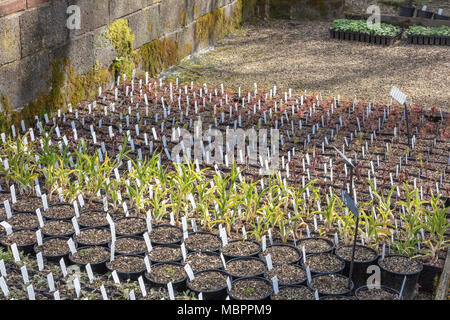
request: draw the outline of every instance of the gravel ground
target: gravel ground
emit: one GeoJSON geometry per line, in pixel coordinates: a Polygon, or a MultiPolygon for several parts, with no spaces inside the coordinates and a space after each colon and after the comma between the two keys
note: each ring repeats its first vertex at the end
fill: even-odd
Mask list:
{"type": "Polygon", "coordinates": [[[171,78],[179,77],[183,81],[193,81],[218,86],[223,83],[225,87],[237,90],[239,86],[243,89],[253,89],[255,81],[259,88],[269,88],[276,84],[278,88],[292,88],[294,92],[320,92],[323,97],[335,97],[339,94],[344,99],[352,99],[356,96],[360,100],[383,102],[390,102],[389,91],[395,85],[408,95],[408,102],[424,104],[428,107],[435,106],[445,108],[449,100],[449,76],[450,64],[449,47],[408,45],[404,39],[390,47],[385,47],[356,42],[333,40],[329,38],[328,30],[330,22],[261,21],[256,19],[245,24],[240,32],[219,42],[215,49],[197,57],[186,60],[178,67],[172,70],[171,78]]]}

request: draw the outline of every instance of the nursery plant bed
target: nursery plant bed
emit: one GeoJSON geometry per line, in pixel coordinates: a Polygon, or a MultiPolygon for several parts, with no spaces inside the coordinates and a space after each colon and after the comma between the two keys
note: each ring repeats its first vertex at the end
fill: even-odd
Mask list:
{"type": "Polygon", "coordinates": [[[231,290],[227,289],[228,294],[231,300],[268,300],[273,292],[272,286],[271,282],[263,278],[257,277],[249,277],[233,280],[231,290]]]}
{"type": "Polygon", "coordinates": [[[315,300],[315,296],[313,291],[309,288],[307,286],[299,285],[291,285],[287,286],[284,286],[279,288],[279,290],[278,294],[273,293],[271,296],[271,300],[315,300]]]}
{"type": "Polygon", "coordinates": [[[198,272],[194,274],[195,278],[193,280],[187,279],[187,288],[192,291],[198,294],[202,293],[203,299],[208,300],[222,300],[226,298],[227,292],[227,273],[221,270],[207,270],[198,272]]]}
{"type": "Polygon", "coordinates": [[[450,36],[436,36],[424,35],[412,34],[408,34],[408,42],[409,44],[428,45],[436,45],[449,46],[450,44],[450,36]]]}

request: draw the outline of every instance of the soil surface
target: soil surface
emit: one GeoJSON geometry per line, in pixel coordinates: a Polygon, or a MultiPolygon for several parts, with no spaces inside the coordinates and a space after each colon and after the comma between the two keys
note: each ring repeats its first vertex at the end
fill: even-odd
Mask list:
{"type": "Polygon", "coordinates": [[[315,296],[313,292],[308,288],[303,286],[300,286],[296,287],[284,287],[279,289],[279,293],[276,295],[272,295],[272,300],[315,300],[315,296]]]}
{"type": "Polygon", "coordinates": [[[331,40],[328,32],[331,22],[297,22],[280,20],[274,21],[254,20],[245,24],[242,31],[219,42],[214,49],[202,55],[183,61],[180,66],[174,68],[170,78],[174,79],[178,77],[181,81],[192,81],[220,87],[221,82],[226,87],[237,91],[238,87],[254,90],[254,82],[260,88],[271,88],[276,85],[280,89],[292,88],[293,93],[314,92],[328,98],[338,97],[351,100],[355,97],[360,100],[389,103],[391,99],[389,95],[392,86],[396,86],[408,96],[407,103],[425,104],[428,108],[434,106],[450,109],[447,103],[450,97],[448,72],[450,67],[448,56],[448,46],[430,46],[408,45],[405,35],[401,41],[389,47],[380,46],[350,41],[331,40]]]}

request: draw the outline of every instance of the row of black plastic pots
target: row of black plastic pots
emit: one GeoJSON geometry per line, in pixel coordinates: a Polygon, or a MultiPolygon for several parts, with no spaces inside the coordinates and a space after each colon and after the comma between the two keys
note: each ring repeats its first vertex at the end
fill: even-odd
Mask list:
{"type": "Polygon", "coordinates": [[[401,38],[402,30],[397,34],[393,36],[377,35],[373,35],[371,34],[352,31],[340,31],[330,28],[329,31],[331,39],[346,40],[364,42],[373,44],[382,45],[387,45],[385,46],[391,45],[397,40],[401,38]]]}
{"type": "MultiPolygon", "coordinates": [[[[234,281],[243,278],[262,278],[270,281],[273,277],[274,271],[270,277],[271,270],[287,265],[294,269],[301,272],[303,276],[292,282],[283,282],[283,274],[280,275],[280,287],[287,285],[311,285],[304,267],[308,264],[312,283],[319,277],[337,277],[341,278],[348,274],[350,261],[340,256],[339,251],[343,248],[350,249],[350,246],[343,246],[336,249],[333,242],[324,238],[306,238],[297,240],[296,246],[276,243],[268,246],[263,253],[260,246],[257,242],[252,241],[232,240],[223,248],[219,239],[217,248],[209,248],[196,250],[186,245],[188,256],[201,252],[216,257],[216,261],[222,262],[214,265],[205,260],[204,265],[212,266],[216,269],[225,272],[234,281]],[[311,241],[321,243],[322,249],[314,252],[304,250],[307,258],[303,259],[303,245],[311,241]],[[324,260],[325,268],[316,268],[309,262],[317,257],[324,260]],[[223,253],[225,247],[237,244],[238,253],[223,253]],[[251,274],[252,264],[259,263],[261,267],[251,274]],[[238,264],[237,271],[229,270],[228,265],[238,264]],[[242,249],[250,244],[253,248],[252,253],[242,249]],[[332,259],[336,264],[332,269],[326,265],[332,259]],[[220,261],[220,252],[222,252],[225,261],[220,261]],[[271,253],[270,263],[266,254],[271,253]],[[283,256],[291,257],[283,260],[283,256]],[[243,255],[238,252],[248,252],[243,255]]],[[[91,251],[92,248],[100,248],[104,251],[102,261],[94,260],[81,262],[74,259],[74,255],[66,248],[64,253],[52,255],[48,254],[42,254],[47,260],[57,262],[62,258],[69,264],[75,264],[84,266],[89,262],[94,273],[103,274],[108,271],[115,271],[120,279],[124,280],[128,279],[136,280],[143,275],[153,287],[166,286],[168,282],[152,280],[148,267],[144,262],[144,256],[151,256],[147,249],[130,253],[116,252],[115,260],[133,260],[126,262],[133,265],[132,269],[137,266],[142,266],[134,270],[126,270],[114,267],[110,255],[110,241],[96,244],[79,243],[75,235],[71,237],[45,237],[42,244],[59,238],[62,246],[72,238],[77,252],[91,251]]],[[[370,265],[378,265],[381,270],[381,283],[396,290],[400,290],[403,285],[402,297],[406,299],[412,298],[421,269],[413,274],[398,273],[388,270],[381,265],[377,252],[369,247],[357,246],[357,250],[365,250],[371,253],[368,261],[355,261],[352,279],[352,289],[366,285],[368,276],[367,272],[370,265]],[[406,283],[402,283],[406,275],[406,283]]],[[[152,270],[161,266],[178,269],[182,275],[180,279],[171,279],[175,290],[183,290],[187,287],[195,292],[195,288],[187,286],[188,278],[183,268],[183,255],[179,254],[177,258],[165,261],[149,258],[152,270]]],[[[181,244],[187,243],[185,239],[179,239],[170,243],[158,243],[152,242],[156,249],[175,249],[180,250],[181,244]]],[[[348,295],[353,291],[347,288],[341,292],[318,290],[319,296],[332,295],[348,295]]],[[[32,254],[40,251],[36,243],[18,246],[19,249],[32,254]]],[[[220,238],[211,233],[203,232],[190,233],[190,237],[201,235],[203,239],[207,236],[220,238]]],[[[116,241],[123,238],[136,239],[141,239],[139,235],[123,235],[118,237],[116,241]]],[[[177,227],[169,225],[160,225],[153,228],[169,228],[176,231],[177,227]]],[[[81,231],[89,230],[94,228],[86,228],[81,231]]],[[[195,269],[194,272],[204,271],[195,269]]],[[[232,299],[233,291],[230,296],[232,299]]]]}

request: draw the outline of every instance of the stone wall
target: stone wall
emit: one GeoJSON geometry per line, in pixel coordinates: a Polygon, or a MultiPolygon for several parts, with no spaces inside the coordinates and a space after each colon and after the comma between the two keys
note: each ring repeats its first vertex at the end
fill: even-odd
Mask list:
{"type": "Polygon", "coordinates": [[[130,74],[132,69],[151,71],[152,76],[192,53],[212,45],[220,38],[237,28],[242,19],[242,2],[247,0],[0,0],[0,107],[14,120],[19,117],[31,117],[35,114],[71,103],[76,105],[80,100],[94,96],[100,85],[109,87],[115,77],[124,73],[130,74]],[[68,19],[76,16],[76,12],[67,10],[72,5],[79,6],[81,20],[80,29],[68,29],[67,24],[68,19]],[[16,110],[21,110],[20,116],[16,110]]]}

